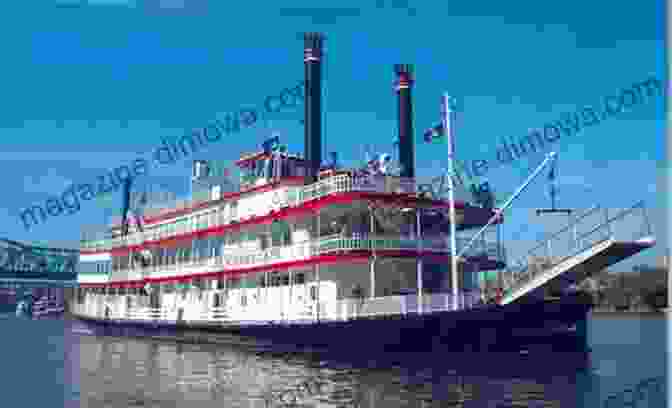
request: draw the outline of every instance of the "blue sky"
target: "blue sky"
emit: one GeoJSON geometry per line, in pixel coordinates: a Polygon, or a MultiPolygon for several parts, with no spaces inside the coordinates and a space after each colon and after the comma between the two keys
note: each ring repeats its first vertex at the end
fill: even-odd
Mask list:
{"type": "MultiPolygon", "coordinates": [[[[598,104],[601,99],[652,75],[665,80],[663,0],[645,0],[632,5],[609,2],[475,2],[323,1],[321,10],[307,1],[283,1],[282,9],[269,3],[226,2],[201,0],[112,1],[32,0],[4,8],[0,18],[0,33],[5,39],[1,84],[3,113],[0,117],[0,169],[6,176],[0,235],[14,239],[60,243],[76,242],[83,226],[101,223],[110,211],[90,201],[75,215],[50,218],[27,233],[17,215],[22,208],[62,192],[71,183],[84,183],[155,148],[163,137],[178,137],[185,128],[198,127],[240,106],[257,106],[267,97],[303,78],[302,31],[326,32],[325,149],[338,151],[345,164],[362,160],[362,138],[381,150],[390,151],[396,130],[396,102],[393,90],[394,63],[414,63],[417,78],[414,94],[418,173],[425,177],[435,176],[445,164],[445,150],[440,145],[421,145],[421,131],[438,120],[440,93],[447,91],[463,100],[457,126],[457,157],[466,160],[492,158],[502,136],[522,137],[529,128],[539,127],[584,104],[598,104]],[[81,7],[56,7],[80,2],[81,7]]],[[[553,148],[560,156],[560,206],[584,209],[596,201],[613,208],[624,208],[643,198],[652,210],[660,245],[632,262],[647,261],[666,245],[664,210],[664,99],[660,96],[570,138],[563,137],[553,148]]],[[[505,232],[517,249],[528,247],[543,230],[529,212],[550,205],[542,178],[514,206],[505,232]]],[[[254,150],[271,130],[259,125],[230,140],[220,142],[193,157],[235,160],[241,152],[254,150]]],[[[538,155],[487,173],[496,190],[512,191],[542,158],[538,155]]],[[[302,107],[295,111],[277,115],[271,124],[294,151],[303,151],[302,107]]],[[[190,162],[185,162],[153,172],[150,182],[162,184],[182,194],[186,193],[190,162]]],[[[556,229],[559,223],[548,220],[543,228],[556,229]]]]}

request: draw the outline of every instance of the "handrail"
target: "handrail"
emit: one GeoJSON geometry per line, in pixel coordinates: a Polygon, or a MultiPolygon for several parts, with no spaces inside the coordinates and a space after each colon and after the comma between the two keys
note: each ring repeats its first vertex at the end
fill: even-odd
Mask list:
{"type": "MultiPolygon", "coordinates": [[[[340,192],[359,191],[371,191],[371,187],[362,185],[356,181],[360,178],[341,174],[320,180],[310,185],[296,188],[295,199],[288,199],[287,205],[291,207],[298,206],[318,198],[340,192]]],[[[164,238],[174,236],[178,233],[177,228],[168,227],[170,231],[161,231],[149,230],[142,233],[137,231],[126,237],[119,237],[110,239],[80,240],[82,248],[87,249],[92,248],[111,249],[119,244],[126,245],[144,242],[146,236],[164,238]]],[[[417,192],[417,184],[414,178],[402,178],[391,176],[380,176],[375,179],[381,182],[372,186],[375,191],[383,192],[398,184],[403,194],[413,193],[417,192]],[[387,183],[389,178],[397,180],[393,183],[387,183]]],[[[202,229],[202,225],[190,222],[182,228],[191,231],[202,229]]],[[[242,218],[239,210],[234,217],[230,214],[224,219],[229,222],[239,222],[242,218]]],[[[210,226],[223,224],[222,218],[217,217],[213,223],[209,220],[202,220],[210,226]]],[[[180,214],[176,219],[185,216],[180,214]]],[[[175,223],[169,223],[172,227],[175,223]]]]}
{"type": "MultiPolygon", "coordinates": [[[[621,211],[615,216],[607,219],[604,223],[602,223],[596,227],[592,230],[577,237],[577,241],[578,240],[593,233],[606,225],[611,224],[612,222],[625,217],[627,215],[633,212],[636,208],[640,208],[644,209],[644,201],[642,200],[637,203],[629,208],[621,211]]],[[[650,229],[650,225],[648,225],[649,229],[650,229]]],[[[648,224],[648,220],[647,223],[648,224]]]]}
{"type": "Polygon", "coordinates": [[[594,205],[582,215],[572,221],[566,226],[560,230],[554,233],[549,237],[542,239],[539,244],[528,251],[522,256],[515,260],[522,259],[526,259],[529,255],[531,253],[544,246],[550,241],[554,240],[558,236],[563,233],[567,231],[572,227],[577,225],[582,220],[589,215],[602,208],[598,205],[594,205]]]}
{"type": "MultiPolygon", "coordinates": [[[[219,256],[205,259],[195,259],[170,265],[152,265],[145,268],[138,268],[119,270],[114,270],[112,278],[123,277],[128,280],[128,276],[133,275],[149,276],[154,271],[160,270],[164,272],[173,270],[205,266],[215,267],[223,265],[231,265],[240,266],[254,264],[270,264],[282,259],[290,260],[342,251],[371,250],[417,250],[417,240],[398,236],[370,235],[363,237],[332,234],[318,239],[302,241],[291,245],[277,246],[270,247],[263,250],[239,248],[225,248],[219,256]]],[[[501,246],[497,241],[483,240],[478,247],[472,247],[467,256],[478,256],[482,254],[501,261],[501,246]]],[[[426,251],[445,253],[450,251],[444,239],[429,237],[425,237],[422,241],[426,251]]],[[[469,239],[460,237],[457,241],[459,247],[464,246],[469,239]]]]}
{"type": "MultiPolygon", "coordinates": [[[[422,308],[418,307],[418,298],[416,294],[386,296],[371,299],[355,298],[333,299],[320,303],[325,308],[319,316],[320,320],[341,321],[359,317],[389,315],[401,315],[470,309],[484,307],[482,295],[475,291],[461,291],[457,296],[457,307],[453,301],[454,297],[453,293],[438,293],[424,294],[420,301],[422,308]]],[[[273,314],[271,305],[266,304],[265,313],[262,319],[252,321],[257,310],[248,309],[248,314],[241,310],[242,314],[234,319],[227,308],[206,306],[206,310],[195,309],[206,304],[200,304],[191,304],[191,309],[182,315],[183,321],[188,322],[206,321],[239,323],[272,324],[280,322],[315,322],[319,318],[315,313],[314,304],[306,303],[293,304],[281,314],[273,314]]],[[[120,299],[118,303],[111,302],[109,318],[116,320],[140,320],[177,322],[177,314],[167,304],[160,308],[153,308],[141,306],[124,307],[120,299]]],[[[105,309],[101,300],[102,294],[97,297],[88,297],[86,303],[75,305],[75,313],[96,318],[105,318],[105,309]]]]}
{"type": "MultiPolygon", "coordinates": [[[[507,287],[506,290],[513,290],[522,283],[526,283],[532,276],[530,273],[522,274],[524,271],[529,270],[530,265],[528,260],[527,262],[517,262],[518,268],[515,269],[507,268],[509,273],[505,276],[504,281],[507,287]]],[[[624,210],[619,211],[616,215],[601,222],[595,227],[588,232],[576,237],[576,242],[581,242],[585,238],[623,218],[632,213],[639,208],[645,210],[644,201],[640,200],[639,202],[624,210]]],[[[537,271],[534,275],[555,267],[580,252],[613,238],[613,231],[610,231],[609,237],[599,239],[587,245],[583,245],[576,247],[568,253],[555,259],[548,264],[543,265],[542,271],[537,271]]],[[[586,213],[566,227],[555,233],[549,238],[543,240],[542,242],[517,260],[529,258],[532,253],[541,248],[546,244],[557,237],[563,232],[567,231],[578,222],[602,207],[595,206],[586,213]]],[[[647,234],[651,234],[651,226],[644,212],[644,216],[647,227],[647,234]]]]}

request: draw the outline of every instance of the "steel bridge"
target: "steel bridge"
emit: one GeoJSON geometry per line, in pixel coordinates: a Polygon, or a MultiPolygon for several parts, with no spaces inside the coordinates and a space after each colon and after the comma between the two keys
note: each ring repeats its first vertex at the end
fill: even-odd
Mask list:
{"type": "Polygon", "coordinates": [[[2,238],[0,238],[0,287],[77,287],[77,278],[79,259],[79,250],[73,249],[38,246],[2,238]]]}

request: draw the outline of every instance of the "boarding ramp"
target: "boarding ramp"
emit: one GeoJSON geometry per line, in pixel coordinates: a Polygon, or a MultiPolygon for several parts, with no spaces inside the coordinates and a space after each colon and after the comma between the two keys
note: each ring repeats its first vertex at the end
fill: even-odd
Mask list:
{"type": "Polygon", "coordinates": [[[625,210],[617,211],[595,206],[577,217],[566,226],[541,242],[501,273],[504,292],[500,304],[507,304],[533,297],[541,297],[548,292],[566,290],[569,286],[578,284],[587,277],[655,245],[655,240],[643,201],[625,210]]]}

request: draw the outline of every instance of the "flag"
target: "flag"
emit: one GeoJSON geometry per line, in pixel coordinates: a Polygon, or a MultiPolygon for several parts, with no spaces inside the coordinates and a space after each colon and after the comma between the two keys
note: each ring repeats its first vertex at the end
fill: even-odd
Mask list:
{"type": "Polygon", "coordinates": [[[552,164],[550,171],[548,175],[548,180],[551,181],[555,181],[556,177],[556,168],[555,164],[552,164]]]}
{"type": "Polygon", "coordinates": [[[438,124],[426,130],[423,134],[423,138],[426,143],[439,143],[443,142],[446,138],[446,134],[445,129],[442,124],[438,124]]]}
{"type": "Polygon", "coordinates": [[[275,136],[270,138],[264,141],[262,144],[263,149],[265,153],[270,153],[278,149],[280,143],[279,136],[275,136]]]}

